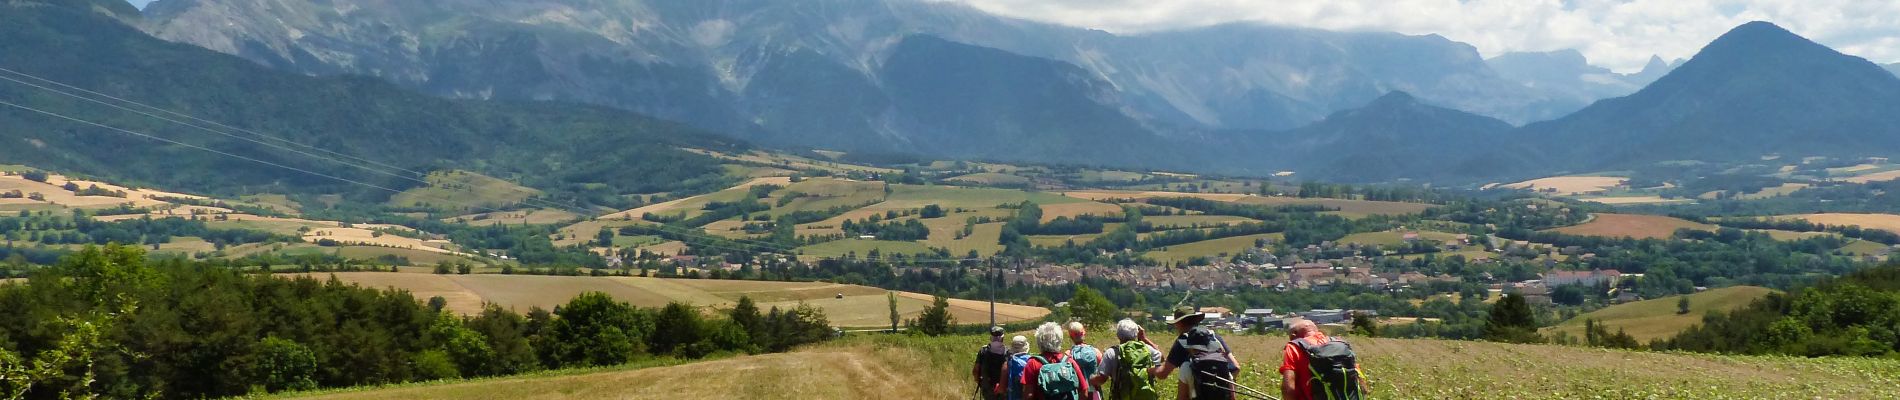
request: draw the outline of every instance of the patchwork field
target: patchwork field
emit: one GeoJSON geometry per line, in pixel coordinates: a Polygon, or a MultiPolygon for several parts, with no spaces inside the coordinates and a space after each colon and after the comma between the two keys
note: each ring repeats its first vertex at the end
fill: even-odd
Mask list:
{"type": "Polygon", "coordinates": [[[1615,305],[1578,316],[1553,327],[1543,329],[1543,333],[1565,332],[1578,339],[1584,336],[1584,319],[1594,319],[1604,324],[1611,331],[1623,330],[1641,342],[1646,343],[1653,340],[1667,338],[1701,322],[1702,316],[1712,311],[1729,311],[1743,307],[1755,300],[1774,292],[1770,289],[1750,286],[1741,286],[1714,289],[1690,295],[1690,314],[1677,314],[1680,296],[1674,296],[1615,305]]]}
{"type": "Polygon", "coordinates": [[[1349,217],[1359,217],[1369,215],[1395,215],[1416,213],[1434,207],[1430,204],[1319,198],[1305,198],[1214,193],[1192,193],[1144,191],[1101,190],[1063,191],[1064,196],[1097,201],[1124,199],[1142,199],[1166,197],[1187,197],[1226,202],[1272,206],[1297,205],[1319,205],[1337,209],[1336,214],[1349,217]]]}
{"type": "MultiPolygon", "coordinates": [[[[369,287],[382,287],[406,290],[422,300],[441,295],[448,303],[447,310],[463,314],[477,313],[486,302],[520,312],[536,307],[550,310],[585,292],[602,292],[639,307],[660,307],[672,302],[681,302],[707,308],[729,307],[742,296],[752,297],[762,309],[796,307],[801,301],[824,309],[833,325],[844,327],[871,327],[888,326],[889,306],[885,290],[871,287],[814,282],[736,281],[647,278],[641,277],[582,277],[480,274],[472,275],[440,275],[420,273],[348,272],[309,274],[323,280],[333,275],[342,281],[369,287]]],[[[998,304],[998,319],[1005,322],[1040,318],[1049,312],[1045,308],[998,304]]],[[[963,321],[988,320],[988,302],[952,301],[952,314],[963,321]]],[[[932,299],[927,295],[899,292],[899,312],[909,319],[922,312],[932,299]]]]}
{"type": "Polygon", "coordinates": [[[1542,193],[1549,193],[1559,195],[1578,195],[1604,192],[1620,186],[1629,179],[1624,177],[1602,176],[1566,176],[1564,177],[1551,177],[1535,179],[1500,186],[1509,189],[1522,189],[1542,193]]]}
{"type": "Polygon", "coordinates": [[[1631,237],[1640,239],[1659,238],[1669,238],[1679,229],[1715,230],[1715,225],[1701,224],[1673,217],[1648,215],[1620,214],[1598,213],[1590,221],[1583,224],[1553,229],[1551,231],[1570,235],[1612,237],[1631,237]]]}

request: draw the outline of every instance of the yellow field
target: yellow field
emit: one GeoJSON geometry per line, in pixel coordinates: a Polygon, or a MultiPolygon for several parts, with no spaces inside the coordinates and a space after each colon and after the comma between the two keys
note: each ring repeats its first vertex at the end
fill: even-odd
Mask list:
{"type": "Polygon", "coordinates": [[[448,243],[440,241],[428,241],[388,234],[381,234],[371,230],[362,228],[350,228],[333,227],[314,229],[301,236],[305,241],[315,243],[325,239],[348,245],[362,245],[387,247],[462,256],[471,256],[467,254],[447,249],[448,243]]]}
{"type": "MultiPolygon", "coordinates": [[[[845,327],[875,327],[888,325],[889,305],[885,290],[871,287],[813,282],[736,281],[673,279],[634,277],[582,277],[480,274],[474,275],[441,275],[417,273],[346,272],[310,274],[323,280],[332,275],[345,282],[371,287],[407,290],[421,300],[441,295],[448,303],[447,310],[464,314],[478,313],[484,303],[492,303],[522,313],[534,306],[550,310],[585,292],[602,292],[639,307],[660,307],[674,301],[710,308],[730,307],[741,296],[753,297],[762,309],[795,307],[801,302],[824,309],[833,325],[845,327]]],[[[1037,307],[998,304],[998,319],[1004,322],[1042,318],[1049,310],[1037,307]]],[[[952,314],[968,322],[979,316],[987,322],[988,302],[957,301],[952,304],[952,314]]],[[[899,292],[899,310],[907,318],[913,318],[929,304],[930,296],[899,292]]]]}
{"type": "Polygon", "coordinates": [[[1822,213],[1824,214],[1808,214],[1780,216],[1775,218],[1798,219],[1805,220],[1812,223],[1834,226],[1858,226],[1868,229],[1877,229],[1900,233],[1900,215],[1888,214],[1822,213]]]}
{"type": "Polygon", "coordinates": [[[1650,204],[1685,203],[1691,203],[1695,201],[1691,199],[1666,199],[1659,196],[1618,196],[1614,197],[1590,197],[1580,198],[1577,200],[1613,205],[1650,204]]]}
{"type": "Polygon", "coordinates": [[[1542,178],[1510,184],[1502,185],[1503,188],[1514,189],[1525,189],[1540,193],[1554,189],[1556,195],[1575,195],[1597,193],[1603,192],[1622,185],[1629,178],[1605,176],[1566,176],[1542,178]]]}
{"type": "Polygon", "coordinates": [[[1693,325],[1700,323],[1704,314],[1713,311],[1728,311],[1740,308],[1774,291],[1766,288],[1747,286],[1714,289],[1690,295],[1690,314],[1677,314],[1680,295],[1615,305],[1576,317],[1542,331],[1547,335],[1557,332],[1565,332],[1580,340],[1584,337],[1584,319],[1594,319],[1604,324],[1612,332],[1624,330],[1639,341],[1646,343],[1653,340],[1671,337],[1693,325]]]}
{"type": "Polygon", "coordinates": [[[200,199],[205,197],[147,189],[130,188],[102,182],[71,179],[63,175],[49,174],[46,183],[28,180],[18,174],[0,174],[0,192],[7,192],[17,190],[25,194],[39,193],[44,197],[43,201],[27,199],[5,199],[7,204],[25,205],[34,204],[91,209],[116,207],[122,204],[130,204],[135,207],[152,208],[169,207],[173,204],[153,199],[151,197],[174,197],[200,199]],[[62,187],[69,182],[83,189],[95,186],[105,190],[126,192],[126,197],[94,196],[78,196],[62,187]]]}
{"type": "Polygon", "coordinates": [[[1715,230],[1715,226],[1665,216],[1598,213],[1590,221],[1580,225],[1552,229],[1551,231],[1570,235],[1612,237],[1631,237],[1640,239],[1653,238],[1669,238],[1679,229],[1715,230]]]}
{"type": "Polygon", "coordinates": [[[1046,223],[1058,217],[1066,217],[1073,218],[1084,215],[1107,216],[1119,216],[1123,214],[1123,208],[1118,205],[1095,202],[1080,202],[1078,203],[1067,203],[1043,205],[1039,205],[1043,212],[1041,222],[1046,223]]]}
{"type": "Polygon", "coordinates": [[[767,184],[785,186],[790,184],[790,177],[765,177],[754,179],[716,193],[673,200],[600,216],[590,220],[584,221],[562,228],[553,243],[557,246],[567,246],[583,244],[593,239],[601,228],[615,228],[646,223],[640,217],[648,213],[669,214],[684,212],[690,216],[699,211],[702,206],[713,201],[732,201],[744,196],[748,189],[753,186],[767,184]]]}
{"type": "Polygon", "coordinates": [[[1852,183],[1858,183],[1863,184],[1867,183],[1888,181],[1900,179],[1900,170],[1894,170],[1892,171],[1887,171],[1860,175],[1846,178],[1836,179],[1838,181],[1852,183]]]}

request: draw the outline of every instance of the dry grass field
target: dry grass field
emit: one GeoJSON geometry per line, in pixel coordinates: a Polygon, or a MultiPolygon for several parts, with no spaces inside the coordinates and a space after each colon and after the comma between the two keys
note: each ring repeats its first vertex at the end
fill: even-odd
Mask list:
{"type": "Polygon", "coordinates": [[[1680,203],[1692,203],[1696,201],[1692,199],[1666,199],[1661,196],[1623,196],[1601,197],[1589,197],[1577,198],[1579,200],[1611,205],[1659,204],[1680,203]]]}
{"type": "Polygon", "coordinates": [[[1679,229],[1714,230],[1715,226],[1665,216],[1598,213],[1590,221],[1583,224],[1553,229],[1551,231],[1565,234],[1584,236],[1650,238],[1669,238],[1679,229]]]}
{"type": "MultiPolygon", "coordinates": [[[[648,278],[640,277],[584,277],[482,274],[468,275],[439,275],[423,273],[345,272],[308,274],[324,280],[333,275],[345,282],[370,287],[408,290],[420,300],[440,296],[448,301],[447,310],[463,314],[478,313],[487,302],[520,312],[536,307],[552,309],[585,292],[602,292],[634,305],[644,307],[661,307],[673,301],[709,308],[729,307],[741,296],[751,296],[762,308],[791,308],[803,302],[824,309],[833,325],[844,327],[876,327],[888,325],[889,305],[885,290],[871,287],[815,282],[733,281],[648,278]]],[[[962,321],[987,321],[988,302],[954,300],[951,313],[962,321]]],[[[1045,308],[998,304],[999,320],[1006,322],[1040,318],[1049,312],[1045,308]]],[[[899,292],[899,312],[909,319],[920,313],[932,299],[927,295],[899,292]]]]}
{"type": "Polygon", "coordinates": [[[500,224],[506,225],[539,224],[552,224],[566,222],[579,217],[579,215],[568,211],[556,209],[531,209],[527,210],[503,211],[471,214],[446,218],[442,221],[447,222],[481,225],[500,224]]]}
{"type": "Polygon", "coordinates": [[[1837,181],[1862,184],[1876,182],[1893,181],[1891,180],[1900,179],[1900,170],[1887,171],[1871,173],[1839,179],[1837,181]]]}
{"type": "Polygon", "coordinates": [[[1266,239],[1276,241],[1283,239],[1283,234],[1276,233],[1249,235],[1210,240],[1170,246],[1165,250],[1147,252],[1145,256],[1159,262],[1168,263],[1177,263],[1186,262],[1195,257],[1218,257],[1222,254],[1237,254],[1242,250],[1252,247],[1258,239],[1266,239]]]}
{"type": "Polygon", "coordinates": [[[1600,176],[1566,176],[1564,177],[1549,177],[1502,185],[1503,188],[1514,189],[1526,189],[1541,193],[1550,193],[1546,190],[1554,190],[1554,194],[1561,195],[1576,195],[1598,193],[1603,192],[1622,185],[1629,178],[1622,177],[1600,176]]]}
{"type": "Polygon", "coordinates": [[[1820,214],[1808,214],[1780,216],[1776,218],[1797,219],[1805,220],[1812,223],[1837,226],[1858,226],[1868,229],[1877,229],[1900,233],[1900,215],[1886,214],[1825,213],[1820,214]]]}

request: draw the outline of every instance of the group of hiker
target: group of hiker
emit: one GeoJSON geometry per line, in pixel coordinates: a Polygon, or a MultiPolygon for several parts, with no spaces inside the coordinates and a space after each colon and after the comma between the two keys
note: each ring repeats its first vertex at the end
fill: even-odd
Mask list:
{"type": "Polygon", "coordinates": [[[971,372],[982,400],[1143,400],[1160,398],[1161,383],[1176,376],[1175,398],[1200,400],[1279,399],[1361,400],[1370,392],[1348,342],[1328,336],[1310,321],[1297,321],[1288,327],[1289,340],[1282,351],[1280,398],[1237,383],[1242,364],[1227,343],[1213,329],[1201,325],[1206,316],[1188,305],[1175,309],[1171,325],[1178,335],[1165,354],[1148,336],[1144,326],[1129,318],[1113,324],[1118,344],[1099,348],[1087,343],[1085,325],[1072,321],[1065,326],[1052,322],[1039,325],[1032,334],[1036,351],[1030,352],[1031,338],[1019,335],[1005,341],[1006,330],[999,326],[990,328],[991,342],[979,350],[971,372]]]}

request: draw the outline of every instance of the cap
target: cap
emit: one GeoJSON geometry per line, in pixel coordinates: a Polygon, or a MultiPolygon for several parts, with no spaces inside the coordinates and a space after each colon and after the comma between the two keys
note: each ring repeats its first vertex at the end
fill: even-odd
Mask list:
{"type": "Polygon", "coordinates": [[[990,335],[998,337],[1005,335],[1005,329],[1000,326],[992,326],[989,331],[990,335]]]}

